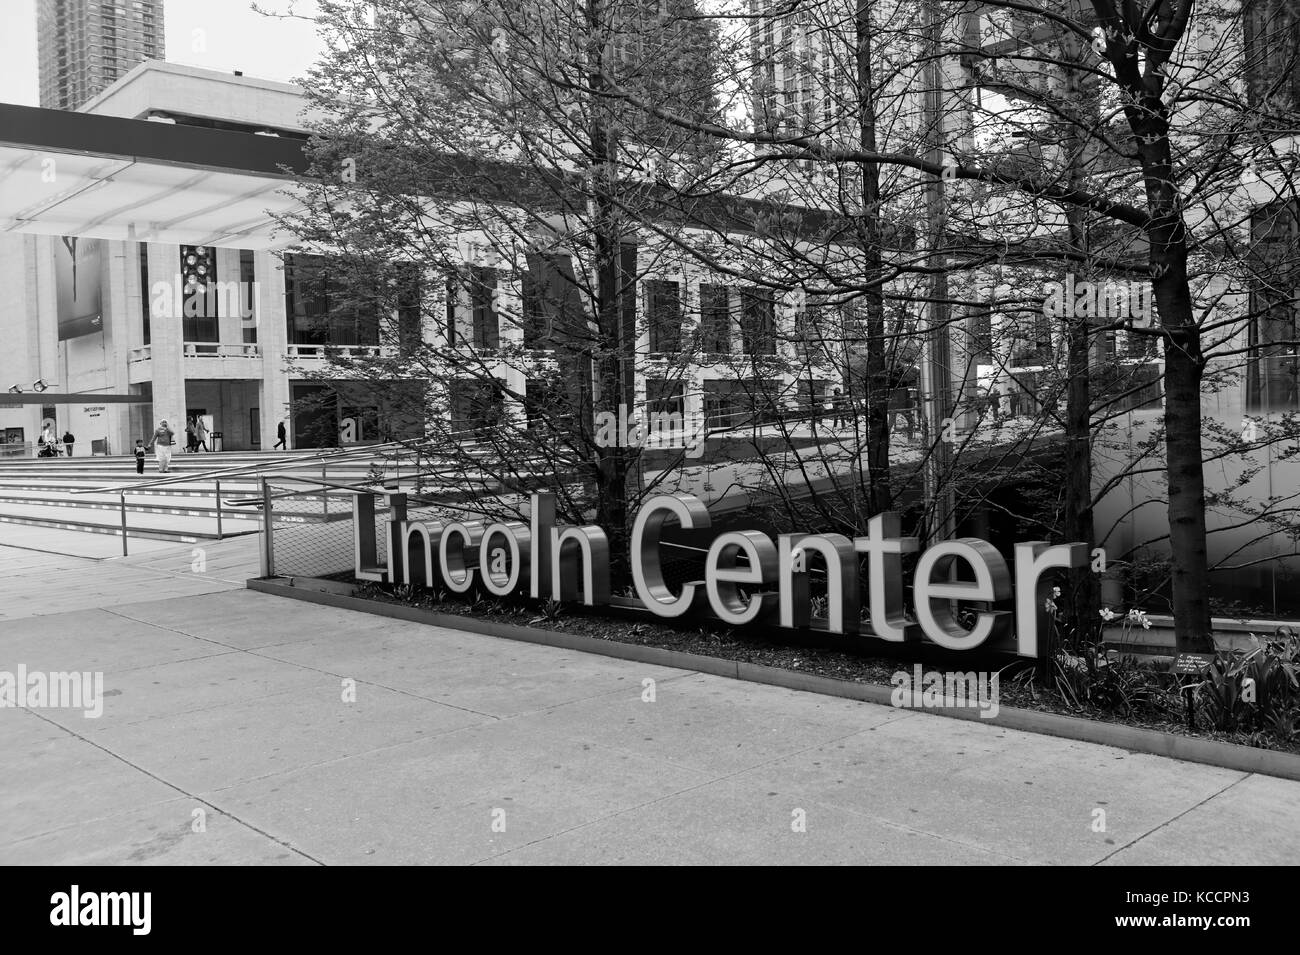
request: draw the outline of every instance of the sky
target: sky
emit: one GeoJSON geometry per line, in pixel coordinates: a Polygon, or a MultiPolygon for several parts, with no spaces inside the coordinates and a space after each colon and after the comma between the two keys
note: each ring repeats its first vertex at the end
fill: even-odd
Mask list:
{"type": "MultiPolygon", "coordinates": [[[[242,70],[246,75],[285,82],[303,74],[317,56],[322,46],[310,21],[268,18],[254,11],[251,0],[164,0],[166,61],[222,71],[242,70]]],[[[37,0],[0,0],[0,102],[38,106],[36,15],[37,0]]],[[[310,16],[314,9],[313,0],[259,0],[259,6],[266,10],[310,16]]]]}

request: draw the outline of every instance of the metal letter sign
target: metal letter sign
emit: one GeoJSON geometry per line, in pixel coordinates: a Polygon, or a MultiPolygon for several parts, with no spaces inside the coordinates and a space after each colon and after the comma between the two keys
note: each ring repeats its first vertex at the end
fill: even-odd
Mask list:
{"type": "MultiPolygon", "coordinates": [[[[1088,544],[1016,543],[1013,575],[1002,555],[988,542],[971,537],[941,542],[920,553],[914,582],[915,624],[907,619],[903,605],[902,555],[919,552],[918,540],[901,536],[899,515],[887,512],[870,518],[866,536],[851,539],[838,534],[781,534],[776,541],[758,531],[733,531],[716,536],[706,555],[703,580],[685,582],[676,593],[664,579],[659,540],[670,519],[685,530],[711,527],[707,506],[692,494],[655,495],[642,506],[632,526],[630,560],[637,605],[660,617],[672,618],[708,612],[733,626],[772,621],[785,628],[813,628],[839,634],[866,632],[879,639],[900,642],[924,638],[952,651],[1007,647],[1028,658],[1040,653],[1039,633],[1049,624],[1044,606],[1050,583],[1047,571],[1088,566],[1088,544]],[[808,576],[812,555],[825,564],[827,581],[827,618],[812,618],[808,576]],[[982,605],[968,629],[953,612],[954,602],[982,605]],[[868,627],[864,627],[859,578],[861,558],[866,557],[868,627]],[[992,609],[993,604],[1013,599],[1016,613],[992,609]]],[[[390,494],[386,539],[387,565],[379,564],[374,494],[354,494],[355,575],[362,580],[439,586],[465,594],[478,584],[496,596],[524,593],[532,598],[606,605],[610,602],[609,538],[601,527],[558,525],[553,494],[532,494],[530,522],[408,522],[405,494],[390,494]]]]}

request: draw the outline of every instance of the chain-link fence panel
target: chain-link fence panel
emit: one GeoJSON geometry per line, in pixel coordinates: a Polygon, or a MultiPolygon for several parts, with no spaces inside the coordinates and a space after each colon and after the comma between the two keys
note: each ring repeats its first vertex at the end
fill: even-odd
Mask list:
{"type": "MultiPolygon", "coordinates": [[[[279,576],[301,576],[352,580],[355,567],[355,533],[352,495],[338,490],[282,481],[269,485],[273,517],[271,574],[279,576]]],[[[376,558],[381,565],[387,560],[383,524],[387,517],[382,498],[378,498],[374,518],[377,545],[376,558]]]]}

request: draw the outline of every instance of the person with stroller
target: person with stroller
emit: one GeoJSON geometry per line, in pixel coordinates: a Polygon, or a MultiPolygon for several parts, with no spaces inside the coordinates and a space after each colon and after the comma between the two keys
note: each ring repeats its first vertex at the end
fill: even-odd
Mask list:
{"type": "Polygon", "coordinates": [[[38,457],[57,457],[60,453],[56,442],[57,440],[50,425],[46,424],[41,433],[38,439],[38,457]]]}

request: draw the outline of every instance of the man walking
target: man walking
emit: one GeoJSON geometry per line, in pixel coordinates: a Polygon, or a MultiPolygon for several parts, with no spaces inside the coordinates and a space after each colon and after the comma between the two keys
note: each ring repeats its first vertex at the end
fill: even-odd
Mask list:
{"type": "Polygon", "coordinates": [[[174,432],[169,427],[167,421],[163,420],[155,431],[149,445],[154,449],[160,473],[168,473],[171,462],[172,448],[174,441],[174,432]]]}
{"type": "Polygon", "coordinates": [[[62,442],[66,447],[66,453],[69,458],[73,456],[73,445],[76,439],[68,429],[61,438],[62,442]]]}
{"type": "Polygon", "coordinates": [[[196,416],[195,423],[195,433],[198,447],[206,452],[210,449],[207,444],[208,432],[204,418],[201,416],[196,416]]]}
{"type": "Polygon", "coordinates": [[[850,422],[850,418],[848,402],[847,398],[843,395],[840,388],[834,388],[831,402],[833,415],[833,427],[838,427],[847,426],[850,422]]]}
{"type": "Polygon", "coordinates": [[[277,430],[277,441],[272,450],[280,448],[287,450],[287,446],[286,441],[287,439],[285,422],[283,420],[278,423],[277,430]]]}

